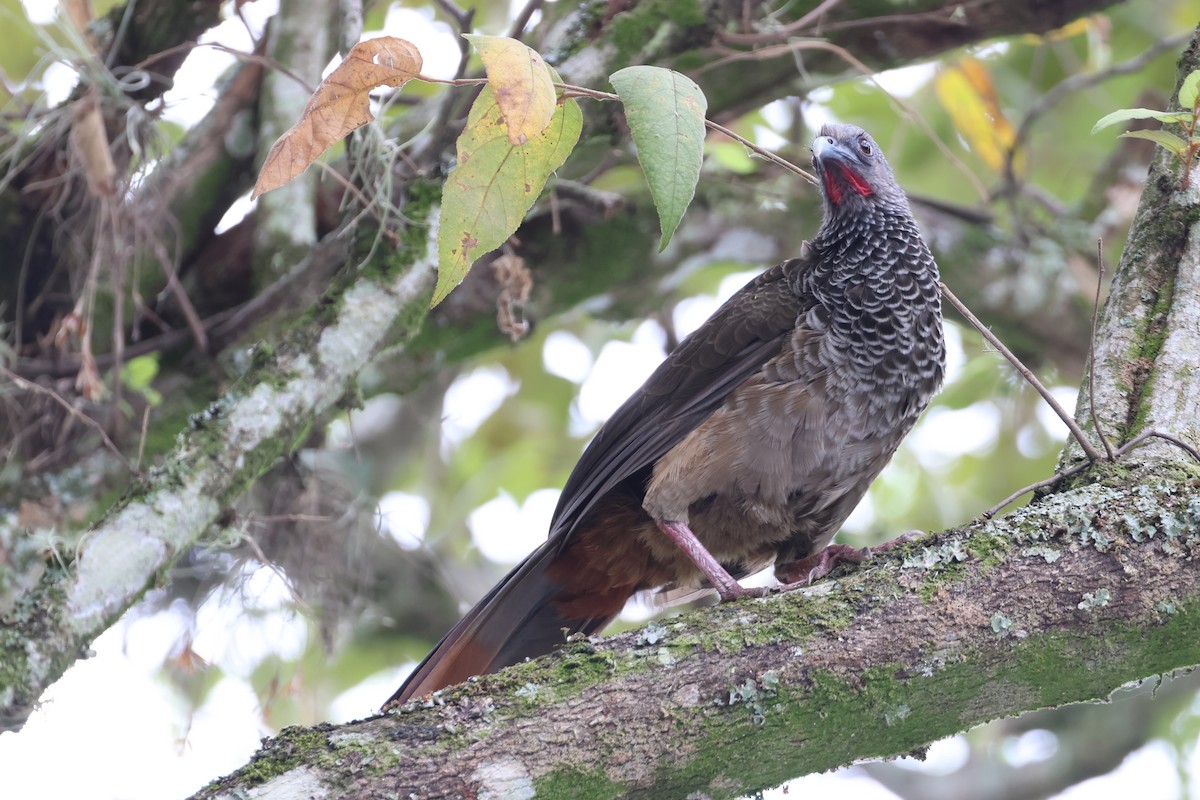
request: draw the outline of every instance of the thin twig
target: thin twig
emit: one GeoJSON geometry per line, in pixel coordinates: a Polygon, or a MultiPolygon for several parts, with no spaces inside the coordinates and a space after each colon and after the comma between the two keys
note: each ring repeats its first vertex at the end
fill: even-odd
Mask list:
{"type": "Polygon", "coordinates": [[[137,468],[140,470],[148,434],[148,422],[152,406],[148,404],[144,407],[143,413],[136,464],[137,468]]]}
{"type": "Polygon", "coordinates": [[[0,364],[0,373],[15,383],[18,387],[48,397],[58,404],[72,417],[79,420],[99,433],[105,445],[133,475],[140,475],[139,471],[117,447],[99,422],[76,408],[57,392],[20,376],[0,364]]]}
{"type": "Polygon", "coordinates": [[[1066,412],[1049,391],[1032,372],[1017,358],[1015,354],[986,327],[949,289],[942,281],[938,283],[943,296],[980,332],[982,336],[1006,358],[1022,376],[1044,399],[1067,426],[1091,461],[1097,461],[1102,459],[1101,455],[1090,442],[1071,415],[1066,412]]]}
{"type": "Polygon", "coordinates": [[[1097,320],[1101,293],[1105,271],[1102,250],[1102,240],[1097,238],[1097,257],[1098,277],[1093,307],[1090,319],[1090,334],[1088,358],[1088,400],[1090,417],[1099,439],[1110,461],[1114,459],[1114,452],[1104,433],[1097,414],[1095,402],[1095,385],[1094,381],[1095,367],[1095,347],[1097,332],[1097,320]]]}
{"type": "MultiPolygon", "coordinates": [[[[209,349],[209,341],[203,322],[179,278],[175,265],[175,259],[168,253],[164,244],[155,237],[151,244],[167,282],[167,287],[178,303],[186,324],[199,351],[207,353],[209,349]]],[[[118,354],[118,364],[120,359],[118,354]]]]}
{"type": "Polygon", "coordinates": [[[535,12],[540,9],[545,0],[529,0],[515,18],[508,34],[509,38],[520,40],[526,26],[535,12]]]}
{"type": "Polygon", "coordinates": [[[1016,491],[994,506],[982,513],[982,519],[991,519],[1002,509],[1022,496],[1027,493],[1052,486],[1082,471],[1091,465],[1091,461],[1085,461],[1060,473],[1055,474],[1047,478],[1029,485],[1016,491]]]}
{"type": "Polygon", "coordinates": [[[470,33],[471,26],[476,10],[473,6],[470,10],[465,10],[459,6],[452,0],[435,0],[435,4],[445,13],[452,18],[461,32],[466,33],[470,33]]]}
{"type": "Polygon", "coordinates": [[[1173,435],[1155,430],[1148,430],[1139,434],[1115,452],[1118,457],[1150,438],[1158,438],[1173,444],[1186,452],[1200,463],[1200,451],[1177,437],[1173,435]]]}
{"type": "Polygon", "coordinates": [[[1004,173],[1008,183],[1015,182],[1013,167],[1015,156],[1024,146],[1034,122],[1058,103],[1065,95],[1088,88],[1116,76],[1138,71],[1163,52],[1176,49],[1190,39],[1193,33],[1189,32],[1162,39],[1138,55],[1102,70],[1074,75],[1060,82],[1040,97],[1028,110],[1018,126],[1012,143],[1005,153],[1004,173]]]}
{"type": "Polygon", "coordinates": [[[316,90],[308,81],[276,60],[256,52],[247,52],[214,42],[185,42],[155,53],[135,65],[129,67],[127,71],[145,70],[154,63],[166,57],[182,51],[188,51],[195,48],[202,47],[212,48],[229,54],[243,61],[260,65],[278,72],[291,78],[304,87],[307,92],[311,94],[316,90]]]}
{"type": "Polygon", "coordinates": [[[763,31],[749,34],[729,31],[717,31],[717,37],[730,44],[754,46],[766,44],[775,44],[801,32],[815,20],[840,3],[842,0],[825,0],[799,19],[777,29],[768,31],[763,31]]]}
{"type": "MultiPolygon", "coordinates": [[[[255,539],[247,533],[242,533],[240,537],[242,542],[246,544],[260,564],[275,574],[282,582],[297,607],[307,616],[314,616],[314,612],[311,606],[302,598],[294,585],[280,566],[273,560],[268,558],[255,539]]],[[[247,524],[256,522],[252,514],[247,524]]]]}
{"type": "MultiPolygon", "coordinates": [[[[1085,461],[1050,477],[1027,486],[1015,492],[982,514],[983,519],[990,519],[1002,509],[1026,493],[1049,487],[1077,474],[1090,466],[1092,462],[1085,461]]],[[[1159,438],[1174,444],[1200,462],[1200,451],[1173,435],[1152,430],[1141,433],[1113,452],[1113,458],[1118,459],[1150,438],[1159,438]]]]}
{"type": "MultiPolygon", "coordinates": [[[[774,153],[759,146],[733,131],[711,120],[705,119],[705,126],[709,129],[720,133],[738,142],[763,158],[784,168],[803,178],[813,185],[820,185],[815,176],[774,153]]],[[[620,97],[616,94],[567,84],[555,83],[556,87],[562,90],[564,97],[586,97],[591,99],[606,100],[620,102],[620,97]]]]}
{"type": "Polygon", "coordinates": [[[710,129],[716,131],[737,141],[758,155],[796,174],[815,186],[819,185],[818,179],[808,172],[768,150],[762,148],[729,129],[719,124],[705,119],[705,125],[710,129]]]}
{"type": "Polygon", "coordinates": [[[822,39],[804,39],[751,51],[731,51],[729,55],[695,70],[698,74],[727,64],[748,59],[763,60],[808,49],[826,51],[834,54],[875,84],[878,89],[903,111],[905,116],[921,129],[949,162],[965,176],[983,201],[989,201],[991,194],[980,180],[938,135],[924,118],[906,101],[888,92],[875,75],[865,64],[844,48],[822,39]]]}

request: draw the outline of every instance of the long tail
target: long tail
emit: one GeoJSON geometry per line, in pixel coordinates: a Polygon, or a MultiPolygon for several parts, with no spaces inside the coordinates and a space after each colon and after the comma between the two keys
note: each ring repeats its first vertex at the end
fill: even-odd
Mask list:
{"type": "Polygon", "coordinates": [[[556,541],[548,540],[515,568],[457,624],[425,658],[383,706],[384,711],[410,699],[465,680],[470,676],[490,673],[523,660],[548,653],[564,640],[563,629],[590,634],[600,631],[619,613],[633,588],[608,593],[605,597],[590,596],[586,604],[580,602],[578,587],[564,588],[563,582],[552,580],[556,559],[562,569],[562,554],[556,541]]]}

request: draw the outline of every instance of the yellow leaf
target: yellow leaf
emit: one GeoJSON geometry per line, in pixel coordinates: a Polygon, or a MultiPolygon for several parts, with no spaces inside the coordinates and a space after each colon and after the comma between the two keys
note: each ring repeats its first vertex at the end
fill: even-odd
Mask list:
{"type": "Polygon", "coordinates": [[[1061,27],[1039,34],[1026,34],[1021,37],[1022,41],[1027,43],[1038,44],[1061,41],[1088,33],[1093,25],[1102,19],[1107,20],[1100,15],[1094,15],[1076,19],[1061,27]]]}
{"type": "MultiPolygon", "coordinates": [[[[975,153],[994,170],[1001,170],[1007,153],[1014,145],[1015,131],[1002,111],[989,73],[984,65],[976,59],[964,58],[954,65],[941,71],[935,79],[935,90],[940,101],[951,117],[957,130],[975,153]]],[[[1019,158],[1013,164],[1019,170],[1022,165],[1019,158]]]]}
{"type": "Polygon", "coordinates": [[[393,37],[380,37],[357,43],[317,89],[298,122],[275,142],[266,158],[252,193],[255,197],[283,185],[301,173],[332,145],[374,118],[369,108],[369,93],[376,88],[385,85],[397,88],[418,75],[422,67],[422,58],[416,46],[405,40],[393,37]]]}
{"type": "Polygon", "coordinates": [[[1020,42],[1034,46],[1062,41],[1081,36],[1087,36],[1088,68],[1092,70],[1103,69],[1110,65],[1112,53],[1111,43],[1112,21],[1107,15],[1096,14],[1077,19],[1059,28],[1040,34],[1026,34],[1020,38],[1020,42]]]}
{"type": "Polygon", "coordinates": [[[509,142],[515,146],[520,146],[542,133],[549,125],[556,107],[556,94],[549,69],[539,54],[520,41],[505,37],[464,34],[479,53],[499,107],[504,116],[509,142]]]}
{"type": "Polygon", "coordinates": [[[436,305],[463,280],[471,265],[481,256],[499,247],[514,233],[541,192],[549,176],[563,164],[578,140],[582,127],[582,114],[575,100],[567,98],[558,106],[551,123],[544,131],[519,146],[510,143],[503,116],[491,86],[486,85],[475,100],[457,144],[457,163],[445,182],[438,234],[439,261],[437,285],[431,305],[436,305]]]}

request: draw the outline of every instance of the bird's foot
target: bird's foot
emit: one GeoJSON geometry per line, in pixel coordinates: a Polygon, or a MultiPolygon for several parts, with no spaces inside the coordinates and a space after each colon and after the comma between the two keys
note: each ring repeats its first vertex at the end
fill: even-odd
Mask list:
{"type": "Polygon", "coordinates": [[[870,559],[875,553],[884,552],[922,535],[921,531],[911,530],[893,539],[873,547],[856,548],[845,544],[831,544],[818,553],[813,554],[801,559],[776,566],[775,575],[783,585],[777,590],[784,591],[809,585],[831,573],[835,568],[844,563],[861,564],[870,559]]]}
{"type": "Polygon", "coordinates": [[[685,522],[655,521],[659,529],[670,538],[701,571],[718,594],[722,602],[746,597],[761,597],[771,590],[764,587],[743,587],[716,559],[698,539],[685,522]]]}

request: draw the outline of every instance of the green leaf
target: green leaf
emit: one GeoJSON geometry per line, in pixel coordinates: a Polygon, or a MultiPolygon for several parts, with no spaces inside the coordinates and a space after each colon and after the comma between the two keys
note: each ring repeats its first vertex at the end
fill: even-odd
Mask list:
{"type": "Polygon", "coordinates": [[[544,131],[550,123],[556,107],[556,94],[550,71],[539,54],[520,41],[506,37],[464,34],[479,53],[507,126],[510,144],[520,145],[544,131]]]}
{"type": "Polygon", "coordinates": [[[159,371],[158,354],[152,354],[132,358],[122,367],[121,374],[122,383],[130,390],[136,392],[142,392],[149,387],[159,371]]]}
{"type": "Polygon", "coordinates": [[[1177,155],[1181,156],[1187,151],[1187,145],[1185,141],[1176,135],[1160,130],[1139,130],[1122,133],[1120,137],[1129,138],[1138,138],[1152,141],[1177,155]]]}
{"type": "Polygon", "coordinates": [[[669,242],[694,194],[702,163],[705,132],[704,120],[707,106],[706,99],[697,85],[685,76],[664,68],[645,66],[624,68],[609,78],[625,106],[625,112],[651,194],[659,214],[662,231],[660,250],[669,242]]]}
{"type": "Polygon", "coordinates": [[[1192,109],[1196,107],[1198,99],[1200,99],[1200,70],[1196,70],[1187,75],[1181,85],[1178,96],[1181,108],[1186,109],[1192,109]]]}
{"type": "Polygon", "coordinates": [[[1102,129],[1118,123],[1134,119],[1155,119],[1165,122],[1178,122],[1189,121],[1191,117],[1191,112],[1171,112],[1140,108],[1118,109],[1102,118],[1091,129],[1093,134],[1102,129]]]}
{"type": "Polygon", "coordinates": [[[498,247],[515,231],[541,192],[549,175],[562,165],[578,140],[582,127],[582,115],[576,102],[570,98],[557,106],[549,126],[520,146],[511,144],[505,119],[490,85],[484,87],[471,108],[466,126],[457,143],[457,163],[444,184],[438,239],[439,257],[438,281],[431,306],[436,306],[464,278],[472,263],[482,255],[498,247]]]}

